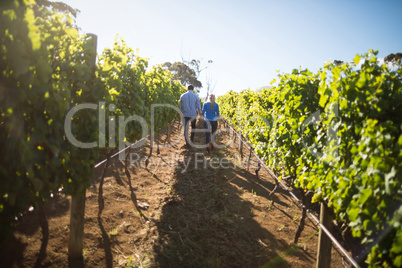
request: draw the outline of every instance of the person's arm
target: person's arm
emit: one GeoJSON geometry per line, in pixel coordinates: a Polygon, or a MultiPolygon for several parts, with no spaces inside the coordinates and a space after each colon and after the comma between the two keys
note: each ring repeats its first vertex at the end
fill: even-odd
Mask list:
{"type": "Polygon", "coordinates": [[[201,109],[200,100],[198,96],[197,97],[196,105],[197,109],[197,114],[200,115],[201,113],[201,109]]]}
{"type": "Polygon", "coordinates": [[[183,106],[182,100],[182,96],[181,95],[179,102],[179,109],[182,114],[183,112],[182,106],[183,106]]]}
{"type": "Polygon", "coordinates": [[[205,109],[206,106],[204,102],[203,107],[201,113],[203,116],[205,114],[206,108],[205,109]]]}
{"type": "Polygon", "coordinates": [[[219,106],[216,102],[216,108],[217,122],[217,127],[220,128],[221,128],[221,121],[219,109],[219,106]]]}

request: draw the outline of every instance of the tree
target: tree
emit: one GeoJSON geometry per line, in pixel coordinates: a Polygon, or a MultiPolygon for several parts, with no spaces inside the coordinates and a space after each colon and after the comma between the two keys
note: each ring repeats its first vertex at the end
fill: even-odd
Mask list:
{"type": "Polygon", "coordinates": [[[333,63],[338,66],[342,65],[344,62],[341,60],[334,60],[333,63]]]}
{"type": "Polygon", "coordinates": [[[402,53],[395,53],[397,54],[392,53],[388,55],[384,58],[385,63],[386,62],[397,63],[397,64],[401,62],[402,54],[402,53]]]}
{"type": "Polygon", "coordinates": [[[402,53],[391,53],[384,58],[384,62],[394,71],[400,68],[399,65],[400,67],[402,57],[402,53]]]}
{"type": "Polygon", "coordinates": [[[210,72],[209,71],[206,75],[206,86],[207,84],[206,92],[207,90],[206,95],[206,97],[207,99],[208,95],[213,93],[214,89],[215,89],[216,82],[216,80],[214,84],[213,82],[213,78],[210,72]]]}
{"type": "Polygon", "coordinates": [[[54,10],[54,11],[59,12],[66,13],[72,15],[75,19],[77,16],[79,12],[80,14],[80,9],[76,9],[68,5],[63,2],[54,2],[46,0],[36,0],[37,6],[40,7],[45,7],[54,10]]]}
{"type": "Polygon", "coordinates": [[[161,66],[169,70],[173,73],[173,80],[178,80],[181,84],[187,86],[185,85],[191,84],[196,88],[202,88],[202,84],[198,79],[198,77],[196,71],[185,63],[181,62],[176,62],[172,63],[168,62],[166,62],[161,66]]]}
{"type": "Polygon", "coordinates": [[[207,66],[202,66],[201,60],[192,59],[191,61],[185,60],[182,57],[182,62],[173,62],[175,63],[166,62],[161,66],[171,71],[174,75],[173,80],[178,80],[181,84],[185,85],[192,84],[196,88],[203,88],[202,82],[199,81],[199,77],[201,72],[209,67],[209,64],[213,63],[213,60],[208,60],[207,66]]]}
{"type": "MultiPolygon", "coordinates": [[[[193,59],[194,60],[188,61],[183,61],[184,63],[188,62],[187,63],[190,67],[191,68],[195,71],[196,76],[197,80],[199,76],[202,71],[208,68],[208,66],[201,66],[201,62],[202,61],[193,59]]],[[[208,60],[208,64],[214,63],[213,62],[212,60],[208,60]]]]}
{"type": "Polygon", "coordinates": [[[36,0],[36,4],[32,7],[34,11],[35,15],[35,17],[40,17],[45,20],[50,20],[49,16],[54,12],[59,13],[66,14],[72,18],[66,21],[66,26],[76,28],[77,30],[81,30],[80,29],[77,25],[75,20],[80,11],[79,9],[76,9],[63,2],[60,2],[56,1],[56,2],[45,0],[36,0]]]}

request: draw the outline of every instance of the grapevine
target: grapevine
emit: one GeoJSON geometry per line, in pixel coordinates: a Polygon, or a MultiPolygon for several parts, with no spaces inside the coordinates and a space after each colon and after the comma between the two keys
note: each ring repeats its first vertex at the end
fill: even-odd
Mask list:
{"type": "MultiPolygon", "coordinates": [[[[144,118],[148,128],[151,124],[151,105],[157,103],[177,105],[180,94],[184,92],[184,87],[178,83],[171,80],[172,74],[158,66],[148,71],[148,60],[135,55],[132,49],[125,44],[123,39],[116,41],[112,49],[105,49],[95,66],[92,60],[95,56],[92,48],[91,39],[86,35],[80,35],[70,15],[43,7],[41,8],[33,1],[24,1],[14,0],[0,6],[0,96],[0,146],[1,150],[0,185],[0,239],[6,238],[15,222],[15,216],[26,212],[29,207],[38,208],[52,196],[61,191],[65,194],[74,196],[83,194],[90,185],[89,178],[92,173],[95,161],[99,159],[99,148],[113,149],[119,140],[132,142],[141,138],[143,133],[136,121],[128,122],[125,128],[110,128],[100,129],[100,119],[124,120],[134,115],[144,118]],[[92,109],[78,110],[68,119],[69,112],[88,103],[92,109]],[[71,139],[87,144],[94,144],[89,148],[80,148],[72,143],[71,139]],[[66,122],[71,122],[71,133],[65,129],[66,122]],[[100,118],[101,113],[105,113],[105,118],[100,118]]],[[[161,108],[155,112],[154,126],[157,134],[160,129],[178,117],[178,113],[171,109],[161,108]]],[[[106,125],[111,125],[109,120],[106,125]]]]}
{"type": "Polygon", "coordinates": [[[371,266],[402,266],[401,240],[402,228],[400,224],[402,195],[402,121],[399,115],[402,111],[402,71],[400,63],[397,67],[379,63],[376,51],[370,51],[363,55],[357,55],[352,63],[328,63],[316,73],[305,70],[295,70],[290,74],[281,74],[271,83],[271,87],[258,92],[244,91],[240,93],[229,92],[218,100],[222,106],[222,113],[233,124],[243,131],[253,145],[257,153],[281,177],[291,178],[296,187],[314,191],[313,201],[324,201],[335,213],[337,220],[350,228],[354,237],[359,237],[369,251],[366,261],[371,266]]]}

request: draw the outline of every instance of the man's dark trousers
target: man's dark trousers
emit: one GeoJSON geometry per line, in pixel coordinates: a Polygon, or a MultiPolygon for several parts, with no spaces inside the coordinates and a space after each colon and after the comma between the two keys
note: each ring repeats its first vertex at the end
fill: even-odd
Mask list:
{"type": "Polygon", "coordinates": [[[189,145],[188,139],[188,135],[189,123],[191,123],[191,132],[190,139],[193,144],[194,140],[196,125],[196,117],[184,117],[184,132],[186,143],[186,145],[189,145]]]}

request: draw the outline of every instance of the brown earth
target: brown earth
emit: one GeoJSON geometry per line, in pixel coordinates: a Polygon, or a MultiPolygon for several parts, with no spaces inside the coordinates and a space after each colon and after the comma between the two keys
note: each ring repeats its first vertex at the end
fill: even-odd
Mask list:
{"type": "MultiPolygon", "coordinates": [[[[129,190],[129,180],[125,172],[124,162],[116,157],[111,160],[105,174],[103,193],[105,208],[98,219],[98,194],[100,178],[105,165],[95,169],[91,179],[92,185],[86,195],[84,249],[84,267],[315,267],[317,251],[318,229],[310,218],[306,219],[304,229],[296,245],[292,244],[303,212],[284,189],[278,187],[273,205],[269,195],[275,186],[275,180],[262,168],[256,177],[257,160],[252,156],[247,167],[248,152],[241,158],[233,139],[225,129],[218,135],[217,141],[223,148],[216,148],[209,154],[203,149],[186,149],[180,128],[177,122],[173,130],[171,145],[160,149],[160,155],[155,148],[146,168],[145,163],[150,150],[148,145],[131,151],[131,163],[129,167],[133,192],[129,190]]],[[[44,256],[40,254],[43,236],[37,212],[29,212],[19,221],[13,234],[0,248],[0,267],[68,267],[68,243],[70,219],[70,197],[59,194],[47,203],[44,209],[49,228],[49,238],[44,256]]],[[[333,247],[331,267],[344,267],[341,255],[333,247]]],[[[196,143],[202,144],[205,138],[204,133],[196,133],[196,143]]],[[[166,140],[166,133],[159,137],[159,143],[163,144],[166,140]]]]}

